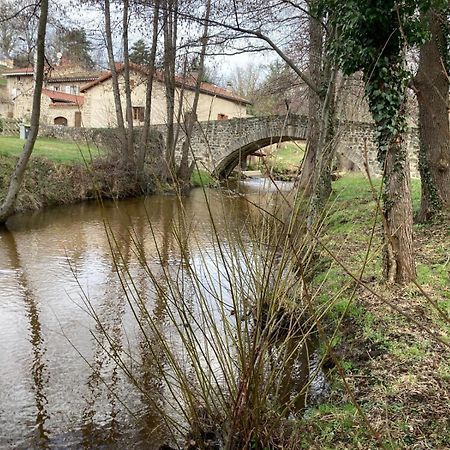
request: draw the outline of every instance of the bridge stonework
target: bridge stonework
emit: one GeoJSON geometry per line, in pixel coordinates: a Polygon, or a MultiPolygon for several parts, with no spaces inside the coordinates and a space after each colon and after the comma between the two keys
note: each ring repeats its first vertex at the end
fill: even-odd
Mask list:
{"type": "MultiPolygon", "coordinates": [[[[307,116],[291,115],[287,116],[279,116],[257,117],[205,122],[200,122],[195,126],[191,140],[191,148],[197,160],[199,166],[222,177],[228,176],[236,165],[244,158],[262,147],[280,142],[296,140],[306,140],[307,134],[308,120],[307,116]]],[[[370,173],[374,176],[381,176],[382,171],[376,158],[377,150],[374,124],[365,122],[342,122],[337,127],[336,154],[338,158],[343,157],[348,160],[359,170],[364,172],[365,154],[366,150],[370,173]]],[[[419,137],[417,128],[409,128],[406,137],[406,144],[410,161],[411,177],[419,178],[418,163],[419,137]]],[[[178,148],[180,148],[184,137],[181,130],[178,148]]],[[[159,131],[164,132],[164,126],[158,126],[159,131]]]]}

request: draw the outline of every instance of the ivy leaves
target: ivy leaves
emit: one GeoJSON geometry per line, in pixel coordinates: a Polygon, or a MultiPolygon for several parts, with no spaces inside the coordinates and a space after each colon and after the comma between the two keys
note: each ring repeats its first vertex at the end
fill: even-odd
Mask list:
{"type": "Polygon", "coordinates": [[[405,63],[405,47],[422,44],[428,36],[422,22],[422,13],[444,0],[318,0],[319,12],[328,16],[330,22],[337,31],[337,38],[330,45],[329,52],[343,72],[348,75],[362,70],[365,84],[365,91],[371,113],[377,128],[377,138],[379,146],[378,159],[383,165],[388,147],[406,130],[406,119],[403,112],[407,86],[410,76],[405,63]]]}

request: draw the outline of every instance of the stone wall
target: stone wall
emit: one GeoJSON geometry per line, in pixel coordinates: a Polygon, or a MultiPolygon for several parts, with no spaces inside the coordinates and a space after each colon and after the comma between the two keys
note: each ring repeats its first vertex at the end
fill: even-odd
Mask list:
{"type": "MultiPolygon", "coordinates": [[[[359,171],[364,172],[365,153],[367,152],[367,161],[372,175],[378,177],[382,175],[382,171],[377,159],[377,147],[375,137],[375,129],[373,124],[361,122],[344,122],[338,126],[337,137],[337,145],[336,152],[338,156],[342,156],[353,163],[359,171]]],[[[417,128],[409,128],[406,135],[406,143],[410,164],[411,175],[414,179],[420,177],[418,165],[419,133],[417,128]]]]}
{"type": "MultiPolygon", "coordinates": [[[[229,120],[202,122],[196,124],[191,141],[191,148],[196,157],[199,166],[226,176],[233,167],[243,158],[260,148],[274,143],[292,140],[305,140],[307,136],[308,117],[292,115],[287,118],[283,116],[277,116],[242,118],[237,118],[229,120]]],[[[337,128],[337,155],[346,159],[359,170],[364,171],[365,151],[371,172],[374,176],[380,176],[381,172],[376,156],[375,130],[373,124],[362,122],[341,122],[337,128]]],[[[83,141],[102,147],[113,149],[120,148],[120,138],[116,129],[104,128],[95,129],[91,128],[76,128],[60,126],[41,126],[40,135],[66,140],[83,141]]],[[[419,138],[417,129],[411,127],[407,134],[407,146],[410,159],[412,177],[419,177],[418,161],[419,138]]],[[[160,142],[159,137],[165,133],[166,125],[157,125],[152,127],[153,133],[152,140],[160,142]]],[[[177,158],[179,158],[182,143],[185,137],[184,128],[181,124],[177,148],[177,158]]],[[[140,132],[140,128],[135,128],[136,137],[138,142],[140,132]]]]}

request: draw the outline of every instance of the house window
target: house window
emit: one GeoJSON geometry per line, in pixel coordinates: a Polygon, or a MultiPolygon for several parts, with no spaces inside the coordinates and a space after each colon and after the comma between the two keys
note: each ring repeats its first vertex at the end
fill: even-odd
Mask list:
{"type": "Polygon", "coordinates": [[[79,87],[77,85],[74,85],[70,86],[70,93],[74,95],[77,95],[79,92],[79,87]]]}
{"type": "Polygon", "coordinates": [[[135,121],[144,122],[144,120],[145,108],[140,106],[138,107],[133,107],[133,120],[135,121]]]}
{"type": "Polygon", "coordinates": [[[228,119],[228,115],[220,113],[219,113],[217,117],[217,120],[226,120],[228,119]]]}
{"type": "Polygon", "coordinates": [[[55,91],[60,91],[60,86],[56,85],[53,87],[54,92],[55,91]]]}

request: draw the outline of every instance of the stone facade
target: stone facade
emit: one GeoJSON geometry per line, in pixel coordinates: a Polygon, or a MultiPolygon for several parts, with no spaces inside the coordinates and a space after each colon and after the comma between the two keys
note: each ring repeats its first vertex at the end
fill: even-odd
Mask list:
{"type": "MultiPolygon", "coordinates": [[[[306,140],[307,134],[308,120],[306,116],[292,115],[288,117],[284,116],[257,117],[201,122],[196,124],[191,141],[191,147],[199,166],[222,177],[228,176],[236,165],[243,159],[263,147],[281,142],[306,140]]],[[[366,122],[342,122],[337,126],[336,153],[338,158],[344,158],[350,162],[353,168],[364,172],[365,155],[367,151],[367,159],[372,176],[381,176],[381,170],[376,158],[377,149],[374,125],[366,122]]],[[[117,145],[118,138],[113,129],[73,128],[58,126],[43,126],[39,134],[61,139],[92,142],[97,145],[117,145]]],[[[410,128],[407,133],[406,142],[411,168],[411,177],[419,178],[418,163],[419,137],[417,128],[410,128]]],[[[152,127],[154,134],[165,134],[165,125],[156,125],[152,127]]],[[[184,138],[183,127],[180,127],[179,139],[177,144],[178,156],[184,138]]]]}

